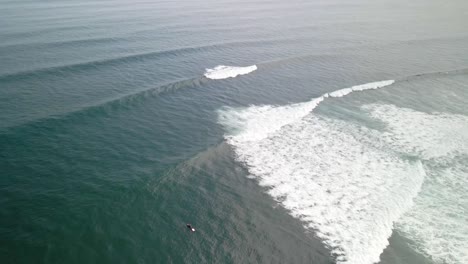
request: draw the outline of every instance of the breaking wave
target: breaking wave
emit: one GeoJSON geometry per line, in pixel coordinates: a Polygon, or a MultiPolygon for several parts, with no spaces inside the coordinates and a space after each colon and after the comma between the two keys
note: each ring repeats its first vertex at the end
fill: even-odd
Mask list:
{"type": "Polygon", "coordinates": [[[354,91],[362,91],[372,89],[376,89],[390,85],[394,83],[394,80],[386,80],[384,81],[374,82],[361,85],[353,86],[349,88],[346,88],[335,91],[328,94],[331,97],[341,97],[346,95],[354,91]]]}
{"type": "Polygon", "coordinates": [[[421,191],[415,201],[415,206],[402,217],[396,224],[397,230],[415,243],[415,249],[439,263],[468,263],[468,226],[466,222],[466,213],[468,209],[468,151],[468,117],[463,115],[436,113],[429,114],[415,111],[410,109],[398,108],[392,105],[369,105],[362,108],[370,112],[371,116],[386,123],[390,132],[385,132],[380,135],[385,144],[394,150],[416,156],[421,159],[427,174],[421,191]]]}
{"type": "Polygon", "coordinates": [[[242,141],[259,140],[264,138],[287,124],[292,123],[301,119],[307,115],[323,101],[326,97],[340,97],[355,91],[362,91],[370,89],[378,89],[393,84],[395,80],[386,80],[384,81],[374,82],[342,89],[331,93],[327,93],[308,102],[300,103],[283,106],[273,106],[269,105],[259,106],[253,106],[243,109],[238,109],[226,108],[219,111],[220,122],[232,132],[238,132],[235,137],[236,141],[242,141]]]}
{"type": "Polygon", "coordinates": [[[429,257],[444,263],[463,263],[466,259],[465,249],[468,231],[463,221],[463,211],[468,203],[464,194],[468,185],[467,168],[462,166],[468,156],[467,137],[458,131],[468,131],[468,118],[461,116],[423,113],[390,105],[368,105],[360,108],[373,118],[387,125],[383,131],[350,122],[322,116],[310,112],[328,97],[340,97],[353,92],[390,86],[394,81],[390,80],[355,86],[325,94],[308,102],[279,106],[253,106],[246,108],[224,108],[219,111],[219,121],[227,131],[225,138],[235,151],[237,160],[245,165],[251,174],[268,193],[295,217],[303,221],[306,228],[314,230],[330,250],[338,263],[377,263],[395,227],[417,245],[415,249],[429,257]],[[453,163],[452,157],[459,157],[458,165],[448,169],[447,160],[453,163]],[[432,207],[434,195],[441,198],[432,207]],[[434,159],[442,159],[434,164],[434,159]]]}
{"type": "Polygon", "coordinates": [[[207,78],[215,80],[231,78],[237,77],[239,75],[243,75],[248,74],[256,70],[257,70],[257,66],[255,65],[245,67],[241,67],[229,66],[219,65],[212,69],[206,69],[204,76],[207,78]]]}

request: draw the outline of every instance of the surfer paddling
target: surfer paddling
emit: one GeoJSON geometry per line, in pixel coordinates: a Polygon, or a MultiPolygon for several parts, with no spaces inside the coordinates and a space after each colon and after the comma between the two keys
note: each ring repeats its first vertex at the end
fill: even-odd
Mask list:
{"type": "Polygon", "coordinates": [[[195,232],[196,231],[195,228],[193,228],[191,224],[186,224],[187,228],[192,232],[195,232]]]}

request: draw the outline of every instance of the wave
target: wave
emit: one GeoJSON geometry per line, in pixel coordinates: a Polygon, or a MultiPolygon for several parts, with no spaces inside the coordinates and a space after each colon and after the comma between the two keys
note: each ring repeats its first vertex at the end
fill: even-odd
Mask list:
{"type": "Polygon", "coordinates": [[[181,55],[181,54],[201,51],[218,46],[226,45],[231,43],[224,44],[216,44],[190,47],[186,47],[168,50],[139,53],[122,56],[113,58],[98,60],[87,61],[71,64],[55,66],[24,71],[4,74],[5,75],[0,75],[0,80],[4,81],[12,79],[25,78],[42,75],[43,74],[52,74],[57,75],[74,71],[85,70],[89,68],[97,67],[107,65],[114,65],[122,63],[127,63],[144,59],[148,59],[171,56],[176,57],[181,55]]]}
{"type": "Polygon", "coordinates": [[[377,131],[367,129],[342,121],[310,115],[311,111],[328,97],[340,97],[355,91],[381,88],[393,84],[393,79],[356,86],[325,94],[308,102],[283,106],[253,106],[242,109],[225,108],[219,111],[219,121],[227,130],[226,141],[234,147],[237,160],[246,165],[249,171],[267,191],[271,196],[289,210],[291,215],[302,220],[307,228],[313,229],[329,248],[338,263],[374,263],[379,261],[380,254],[387,245],[392,232],[393,225],[411,206],[423,183],[425,172],[421,162],[408,160],[395,153],[389,153],[380,148],[377,131]],[[375,138],[377,143],[373,144],[360,140],[365,133],[364,138],[375,138]]]}
{"type": "MultiPolygon", "coordinates": [[[[314,230],[317,235],[331,251],[337,263],[377,263],[394,228],[412,242],[411,247],[434,261],[442,263],[466,263],[468,259],[466,252],[468,232],[464,217],[468,202],[466,195],[468,183],[468,117],[463,115],[440,113],[425,113],[392,105],[375,104],[362,106],[361,110],[371,118],[384,124],[379,130],[347,121],[314,114],[313,110],[321,103],[333,97],[341,97],[353,92],[381,88],[393,84],[394,80],[389,80],[350,87],[325,94],[308,102],[279,106],[266,105],[243,108],[224,108],[219,110],[218,121],[226,128],[225,140],[233,147],[237,160],[246,166],[249,172],[269,194],[295,217],[303,221],[306,228],[314,230]]],[[[467,69],[423,74],[406,77],[403,81],[431,76],[465,74],[467,69]]]]}
{"type": "Polygon", "coordinates": [[[284,126],[297,121],[301,119],[307,115],[323,101],[326,97],[340,97],[355,91],[361,91],[381,88],[393,84],[395,80],[383,80],[385,81],[373,82],[342,89],[329,93],[324,94],[307,102],[294,104],[283,106],[273,106],[269,105],[259,106],[252,106],[244,109],[224,108],[219,111],[219,120],[227,129],[231,133],[236,133],[229,136],[229,140],[243,141],[260,140],[275,132],[284,126]]]}
{"type": "Polygon", "coordinates": [[[468,209],[468,161],[468,117],[464,115],[441,113],[424,113],[391,105],[367,105],[361,108],[369,113],[374,118],[380,120],[387,125],[387,131],[380,134],[380,138],[387,148],[418,157],[422,160],[427,176],[421,191],[415,201],[414,207],[396,222],[396,226],[398,230],[413,242],[415,249],[439,263],[468,263],[468,255],[466,251],[468,247],[468,229],[465,216],[468,209]]]}
{"type": "MultiPolygon", "coordinates": [[[[87,61],[63,65],[54,66],[35,69],[8,73],[0,75],[0,80],[6,80],[18,78],[26,78],[43,74],[54,74],[54,75],[66,73],[72,70],[74,71],[107,65],[113,65],[124,62],[131,62],[143,59],[149,59],[167,56],[179,56],[186,53],[206,51],[211,49],[233,47],[241,45],[264,45],[268,43],[276,42],[283,43],[281,42],[291,41],[287,39],[269,39],[265,40],[245,40],[226,42],[216,42],[205,45],[184,47],[174,49],[158,51],[154,51],[132,54],[113,58],[87,61]]],[[[88,39],[64,42],[63,45],[73,44],[83,42],[101,41],[105,42],[109,40],[120,41],[124,40],[117,37],[112,38],[96,39],[88,39]]],[[[59,43],[48,43],[31,43],[31,46],[42,45],[62,45],[59,43]]],[[[17,47],[13,44],[1,47],[0,48],[17,47]]],[[[23,45],[30,45],[28,44],[20,44],[23,45]]]]}
{"type": "Polygon", "coordinates": [[[180,56],[182,53],[195,51],[200,48],[183,48],[171,50],[152,52],[141,53],[124,56],[114,58],[99,60],[89,61],[73,64],[63,65],[37,69],[20,72],[13,73],[0,76],[0,80],[5,81],[12,79],[21,79],[47,74],[60,75],[66,73],[78,71],[101,66],[106,65],[112,65],[144,59],[148,59],[156,57],[167,56],[180,56]]]}
{"type": "Polygon", "coordinates": [[[0,133],[13,133],[11,130],[30,125],[35,125],[50,121],[68,120],[85,115],[88,116],[92,113],[107,114],[120,108],[128,107],[148,98],[160,95],[166,93],[174,92],[182,88],[185,88],[202,85],[204,81],[203,78],[191,78],[172,82],[159,86],[148,89],[141,90],[111,98],[88,105],[81,106],[64,113],[59,113],[38,118],[21,123],[3,127],[0,127],[0,133]]]}
{"type": "Polygon", "coordinates": [[[387,81],[382,81],[369,83],[361,85],[353,86],[349,88],[347,88],[341,89],[327,94],[331,97],[341,97],[355,91],[361,91],[373,89],[376,89],[390,85],[394,83],[394,80],[385,80],[387,81]]]}
{"type": "Polygon", "coordinates": [[[214,68],[210,69],[206,69],[204,76],[209,79],[217,80],[222,79],[233,78],[242,75],[248,74],[256,70],[257,70],[257,66],[255,65],[244,67],[229,66],[219,65],[214,68]]]}
{"type": "Polygon", "coordinates": [[[96,38],[73,39],[66,40],[60,41],[38,42],[32,42],[16,44],[4,45],[0,45],[0,49],[16,49],[14,50],[23,49],[51,48],[72,47],[81,47],[85,45],[92,45],[103,44],[116,43],[120,41],[125,41],[125,38],[111,37],[94,37],[96,38]]]}

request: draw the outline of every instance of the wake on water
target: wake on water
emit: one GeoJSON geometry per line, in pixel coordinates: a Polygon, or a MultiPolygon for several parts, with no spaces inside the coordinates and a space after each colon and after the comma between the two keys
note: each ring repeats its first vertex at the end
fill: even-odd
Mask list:
{"type": "MultiPolygon", "coordinates": [[[[461,201],[468,202],[462,189],[453,187],[448,189],[451,194],[440,200],[441,209],[430,206],[431,194],[446,195],[447,188],[435,178],[437,173],[432,166],[434,159],[443,159],[439,163],[444,164],[454,156],[468,155],[468,137],[455,131],[468,131],[468,117],[437,114],[428,114],[389,105],[366,105],[361,110],[369,112],[370,116],[387,124],[387,132],[379,131],[344,121],[311,114],[312,110],[328,97],[341,97],[355,91],[381,88],[393,84],[393,79],[356,86],[325,94],[308,102],[279,106],[253,106],[241,109],[226,108],[219,111],[219,122],[227,129],[226,140],[234,149],[238,160],[247,166],[250,173],[266,188],[268,193],[288,210],[291,215],[302,220],[307,228],[313,229],[330,249],[338,263],[377,263],[395,226],[407,237],[416,242],[417,250],[438,261],[450,263],[468,263],[465,249],[468,230],[463,220],[463,207],[452,205],[461,201]],[[448,212],[447,207],[461,212],[461,221],[448,212]],[[444,223],[451,223],[445,229],[435,231],[444,223]]],[[[442,170],[444,180],[455,175],[455,184],[466,186],[467,172],[460,160],[453,170],[440,165],[438,169],[442,170]]]]}

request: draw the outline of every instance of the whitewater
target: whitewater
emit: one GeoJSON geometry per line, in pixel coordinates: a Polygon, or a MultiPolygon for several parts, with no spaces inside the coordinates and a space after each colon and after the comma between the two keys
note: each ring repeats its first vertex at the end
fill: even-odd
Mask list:
{"type": "Polygon", "coordinates": [[[219,65],[214,68],[210,69],[206,69],[204,76],[209,79],[218,80],[223,79],[232,78],[236,77],[240,75],[245,75],[257,70],[257,66],[255,65],[248,66],[244,67],[231,66],[219,65]]]}
{"type": "Polygon", "coordinates": [[[246,166],[249,172],[268,193],[272,197],[324,241],[338,263],[376,263],[380,261],[380,255],[389,244],[388,239],[395,228],[414,242],[413,249],[441,263],[468,263],[465,249],[468,230],[463,221],[450,214],[451,209],[463,215],[463,205],[453,205],[454,201],[467,201],[465,192],[457,186],[466,186],[466,169],[462,164],[468,154],[468,136],[458,132],[468,130],[468,117],[435,113],[429,114],[385,104],[364,105],[359,109],[371,118],[386,125],[384,131],[334,118],[315,114],[313,110],[324,101],[347,95],[353,92],[383,88],[393,84],[395,80],[387,80],[359,85],[324,94],[307,102],[280,106],[265,105],[242,108],[224,108],[219,111],[219,121],[225,128],[227,142],[233,146],[237,160],[246,166]],[[450,195],[438,201],[440,208],[431,208],[431,197],[434,193],[439,196],[450,195]],[[454,177],[456,187],[448,188],[439,179],[449,182],[454,177]],[[439,230],[443,223],[450,224],[439,230]],[[447,163],[456,164],[448,168],[447,163]],[[448,239],[446,234],[456,239],[448,239]]]}

